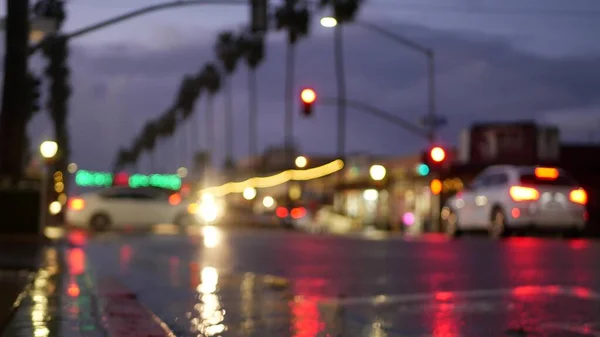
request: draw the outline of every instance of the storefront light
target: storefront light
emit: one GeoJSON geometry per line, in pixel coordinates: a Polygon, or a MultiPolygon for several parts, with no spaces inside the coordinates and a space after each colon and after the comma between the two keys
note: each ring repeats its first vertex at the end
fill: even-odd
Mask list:
{"type": "Polygon", "coordinates": [[[363,192],[363,198],[367,201],[375,201],[378,199],[379,195],[378,191],[374,189],[368,189],[363,192]]]}

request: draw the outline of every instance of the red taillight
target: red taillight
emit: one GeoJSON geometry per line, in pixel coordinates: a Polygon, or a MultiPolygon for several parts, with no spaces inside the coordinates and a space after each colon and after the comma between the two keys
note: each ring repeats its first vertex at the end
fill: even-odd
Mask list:
{"type": "Polygon", "coordinates": [[[77,198],[71,198],[68,203],[69,209],[76,211],[83,210],[85,206],[85,203],[83,199],[77,198]]]}
{"type": "Polygon", "coordinates": [[[515,201],[534,201],[539,199],[539,193],[535,188],[519,186],[512,186],[509,191],[511,198],[515,201]]]}
{"type": "Polygon", "coordinates": [[[569,195],[569,200],[574,203],[585,205],[587,204],[587,193],[582,189],[575,189],[577,190],[572,190],[569,195]]]}
{"type": "Polygon", "coordinates": [[[292,218],[297,219],[299,219],[305,216],[306,214],[306,209],[303,207],[298,207],[300,208],[296,208],[292,209],[291,214],[292,218]]]}
{"type": "Polygon", "coordinates": [[[282,218],[284,218],[288,216],[288,209],[284,207],[281,206],[276,209],[276,213],[277,217],[282,218]]]}
{"type": "Polygon", "coordinates": [[[180,194],[179,193],[175,193],[175,194],[170,195],[168,201],[170,205],[175,206],[181,203],[182,199],[180,194]]]}
{"type": "Polygon", "coordinates": [[[535,176],[540,179],[544,179],[553,180],[557,179],[559,177],[559,173],[558,169],[554,168],[541,167],[537,167],[535,170],[535,176]]]}

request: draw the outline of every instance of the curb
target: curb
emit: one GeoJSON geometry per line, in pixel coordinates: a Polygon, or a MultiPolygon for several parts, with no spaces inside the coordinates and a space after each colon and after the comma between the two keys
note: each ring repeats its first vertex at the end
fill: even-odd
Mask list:
{"type": "Polygon", "coordinates": [[[91,295],[95,300],[96,311],[99,315],[99,322],[107,337],[134,337],[138,336],[149,337],[176,337],[172,330],[155,314],[139,301],[136,294],[116,278],[118,277],[111,276],[96,278],[93,267],[89,265],[89,261],[86,257],[86,270],[82,276],[86,282],[91,295]]]}
{"type": "Polygon", "coordinates": [[[156,337],[175,337],[175,335],[164,322],[139,301],[134,293],[115,278],[109,277],[99,281],[98,286],[99,302],[102,315],[102,321],[110,337],[126,337],[133,336],[156,337]]]}

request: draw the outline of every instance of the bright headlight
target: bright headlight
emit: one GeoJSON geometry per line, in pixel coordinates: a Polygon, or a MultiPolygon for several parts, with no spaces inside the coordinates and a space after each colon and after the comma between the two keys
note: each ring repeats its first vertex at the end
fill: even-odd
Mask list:
{"type": "Polygon", "coordinates": [[[206,222],[211,222],[215,221],[218,217],[220,212],[220,208],[218,206],[215,202],[207,201],[205,201],[200,204],[200,206],[196,215],[199,219],[200,220],[206,222]]]}

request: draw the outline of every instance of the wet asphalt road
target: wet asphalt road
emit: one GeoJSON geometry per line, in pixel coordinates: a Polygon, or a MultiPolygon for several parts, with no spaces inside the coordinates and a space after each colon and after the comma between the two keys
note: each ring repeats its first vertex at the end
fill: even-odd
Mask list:
{"type": "Polygon", "coordinates": [[[88,239],[83,248],[90,268],[99,276],[114,275],[138,294],[139,298],[180,336],[473,336],[600,336],[600,242],[581,239],[573,240],[534,238],[513,238],[502,241],[491,241],[485,238],[467,238],[451,241],[441,236],[406,239],[399,237],[355,237],[323,236],[275,230],[217,230],[200,235],[130,234],[107,234],[88,239]]]}

